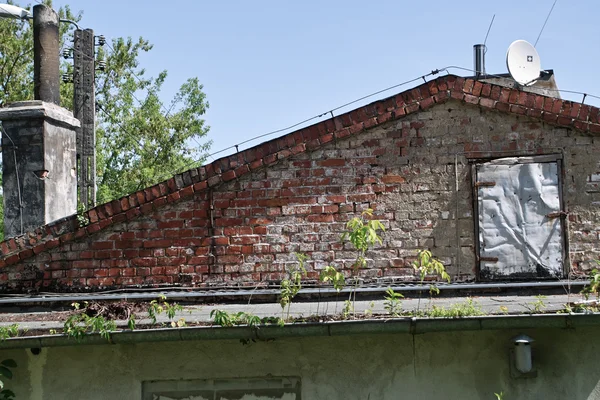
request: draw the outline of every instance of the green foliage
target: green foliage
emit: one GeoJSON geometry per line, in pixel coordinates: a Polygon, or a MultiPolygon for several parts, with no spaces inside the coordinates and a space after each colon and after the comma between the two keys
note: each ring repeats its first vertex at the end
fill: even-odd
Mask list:
{"type": "Polygon", "coordinates": [[[4,341],[5,340],[13,337],[17,337],[19,334],[19,325],[17,324],[12,324],[12,325],[0,327],[0,341],[4,341]]]}
{"type": "Polygon", "coordinates": [[[350,314],[354,313],[354,305],[353,301],[347,300],[344,301],[344,306],[342,310],[342,317],[343,319],[347,319],[349,318],[350,314]]]}
{"type": "Polygon", "coordinates": [[[72,338],[79,340],[86,334],[98,333],[103,338],[110,342],[110,334],[117,330],[115,321],[106,319],[102,316],[98,315],[91,317],[83,312],[76,313],[68,317],[64,324],[64,334],[72,338]]]}
{"type": "Polygon", "coordinates": [[[504,393],[502,392],[498,393],[494,393],[495,397],[496,395],[497,400],[504,400],[504,393]]]}
{"type": "Polygon", "coordinates": [[[10,359],[5,359],[0,362],[0,400],[11,400],[15,398],[15,393],[9,389],[5,389],[5,381],[6,379],[10,380],[14,377],[11,368],[17,368],[17,364],[14,360],[10,359]]]}
{"type": "MultiPolygon", "coordinates": [[[[590,284],[583,289],[582,293],[586,299],[589,299],[590,294],[592,294],[597,298],[595,299],[600,299],[600,273],[597,269],[593,269],[590,274],[589,278],[590,284]]],[[[596,263],[600,264],[600,261],[596,260],[596,263]]]]}
{"type": "Polygon", "coordinates": [[[267,317],[262,319],[259,317],[250,313],[241,312],[235,313],[230,313],[223,310],[213,309],[210,314],[210,316],[214,325],[218,325],[224,327],[230,327],[240,325],[246,325],[250,327],[257,327],[261,324],[266,324],[274,322],[282,326],[284,322],[282,318],[272,317],[267,317]]]}
{"type": "Polygon", "coordinates": [[[127,323],[128,328],[133,331],[134,330],[136,329],[136,325],[135,314],[133,313],[132,312],[129,316],[127,323]]]}
{"type": "MultiPolygon", "coordinates": [[[[170,322],[172,327],[179,326],[185,326],[185,320],[181,319],[177,322],[173,321],[175,317],[177,312],[183,311],[183,307],[177,303],[170,303],[166,301],[167,297],[161,294],[158,300],[152,300],[149,305],[147,311],[148,317],[152,322],[152,324],[156,324],[158,315],[165,313],[170,322]]],[[[135,324],[135,320],[133,323],[135,324]]]]}
{"type": "Polygon", "coordinates": [[[536,301],[532,303],[525,305],[529,312],[533,314],[539,314],[543,312],[543,311],[547,306],[545,302],[546,296],[541,295],[537,295],[536,297],[536,301]]]}
{"type": "Polygon", "coordinates": [[[290,307],[293,299],[301,289],[301,279],[307,275],[307,271],[305,267],[305,263],[308,257],[301,253],[294,253],[298,261],[298,266],[292,268],[288,271],[289,277],[281,281],[280,286],[280,304],[282,308],[282,314],[287,306],[287,317],[289,318],[290,307]]]}
{"type": "Polygon", "coordinates": [[[391,288],[387,288],[386,292],[384,304],[384,308],[388,313],[394,317],[400,316],[402,309],[402,303],[400,299],[404,297],[401,293],[396,292],[391,288]]]}
{"type": "Polygon", "coordinates": [[[341,237],[342,242],[348,240],[352,245],[356,251],[357,255],[353,265],[354,279],[354,286],[349,296],[349,300],[352,300],[352,304],[348,304],[349,302],[345,302],[344,311],[344,318],[348,318],[349,310],[354,313],[355,308],[354,304],[356,299],[356,291],[358,284],[358,270],[367,265],[366,252],[377,244],[382,244],[382,240],[378,233],[380,231],[385,231],[385,227],[379,220],[373,219],[373,209],[366,209],[361,213],[360,217],[355,217],[346,223],[346,230],[341,237]]]}
{"type": "Polygon", "coordinates": [[[433,306],[426,313],[427,316],[434,318],[458,318],[472,316],[478,316],[485,315],[478,303],[469,298],[463,303],[454,304],[449,308],[433,306]]]}
{"type": "Polygon", "coordinates": [[[374,302],[370,302],[369,305],[369,307],[365,309],[364,314],[367,317],[371,317],[373,315],[373,311],[372,311],[375,305],[375,303],[374,302]]]}
{"type": "Polygon", "coordinates": [[[86,209],[84,205],[80,202],[78,202],[77,213],[77,219],[79,226],[79,227],[83,227],[89,224],[90,220],[86,217],[85,213],[86,209]]]}
{"type": "Polygon", "coordinates": [[[432,255],[431,251],[427,250],[420,250],[417,255],[417,259],[412,263],[413,267],[420,277],[422,283],[427,275],[437,275],[441,277],[441,279],[446,280],[450,282],[450,277],[447,273],[443,264],[437,259],[432,255]]]}
{"type": "Polygon", "coordinates": [[[366,266],[365,254],[368,249],[374,246],[378,243],[381,244],[382,240],[377,231],[385,231],[385,228],[379,220],[370,219],[373,215],[373,209],[368,209],[363,211],[360,217],[355,217],[348,221],[346,225],[347,231],[343,233],[341,238],[342,242],[348,240],[358,252],[354,266],[355,270],[366,266]]]}
{"type": "Polygon", "coordinates": [[[210,316],[213,320],[213,325],[218,325],[224,327],[230,327],[235,325],[234,320],[235,316],[224,310],[213,309],[210,313],[210,316]]]}
{"type": "MultiPolygon", "coordinates": [[[[152,46],[146,39],[117,38],[103,47],[98,48],[97,59],[106,61],[106,71],[96,73],[96,103],[98,107],[96,139],[98,202],[102,203],[115,199],[163,180],[176,173],[197,166],[203,162],[212,142],[205,140],[209,129],[202,118],[209,105],[198,78],[190,78],[185,81],[171,100],[162,105],[159,99],[164,84],[167,78],[167,72],[163,71],[156,77],[147,77],[139,59],[152,50],[152,46]]],[[[33,30],[31,22],[4,18],[0,20],[0,107],[12,101],[33,100],[33,30]]],[[[73,84],[61,84],[61,106],[73,110],[73,84]]],[[[60,24],[60,48],[72,46],[70,35],[74,29],[71,24],[60,24]]],[[[83,12],[73,13],[68,5],[57,10],[61,18],[80,21],[83,12]]],[[[61,73],[73,73],[72,60],[61,60],[61,73]]],[[[43,0],[45,4],[50,5],[51,0],[43,0]]]]}
{"type": "Polygon", "coordinates": [[[319,277],[320,281],[325,283],[330,282],[332,283],[334,288],[338,293],[344,288],[345,284],[345,278],[343,274],[338,271],[335,267],[331,266],[326,266],[321,272],[319,277]]]}
{"type": "MultiPolygon", "coordinates": [[[[431,251],[427,250],[418,250],[417,259],[412,263],[414,270],[419,274],[421,286],[422,286],[427,275],[437,275],[442,279],[450,282],[451,279],[444,266],[437,258],[433,257],[431,251]]],[[[439,288],[433,283],[429,285],[430,303],[431,301],[431,297],[435,294],[439,294],[439,288]]],[[[417,311],[420,309],[420,303],[421,297],[418,302],[417,311]]]]}

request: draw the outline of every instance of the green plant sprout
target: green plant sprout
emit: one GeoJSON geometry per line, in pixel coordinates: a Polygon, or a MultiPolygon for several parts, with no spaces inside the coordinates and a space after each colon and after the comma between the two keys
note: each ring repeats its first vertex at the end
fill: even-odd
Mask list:
{"type": "Polygon", "coordinates": [[[103,338],[110,342],[110,334],[117,330],[115,321],[106,319],[99,315],[91,317],[82,312],[80,313],[71,315],[64,323],[64,334],[79,341],[86,333],[98,333],[103,338]]]}
{"type": "MultiPolygon", "coordinates": [[[[152,321],[152,324],[156,324],[157,320],[157,316],[164,312],[171,323],[172,327],[173,325],[172,321],[175,317],[177,312],[183,311],[183,307],[177,303],[172,304],[166,301],[167,297],[163,294],[159,295],[159,300],[152,300],[149,305],[147,311],[149,319],[152,321]]],[[[135,321],[133,321],[134,327],[135,325],[135,321]]]]}
{"type": "MultiPolygon", "coordinates": [[[[352,302],[352,312],[354,313],[356,297],[356,292],[358,285],[358,271],[367,265],[366,252],[377,244],[383,244],[382,240],[377,231],[385,231],[385,227],[379,220],[373,219],[373,209],[366,209],[361,213],[360,217],[355,217],[348,221],[346,225],[346,230],[341,237],[341,242],[349,241],[357,252],[356,258],[352,266],[354,285],[349,298],[352,302]]],[[[348,309],[345,305],[344,309],[348,309]]]]}
{"type": "Polygon", "coordinates": [[[401,293],[396,292],[391,288],[387,288],[386,292],[384,304],[384,308],[391,316],[396,317],[400,316],[402,311],[402,304],[400,299],[404,297],[401,293]]]}
{"type": "Polygon", "coordinates": [[[373,309],[375,306],[375,304],[372,300],[369,304],[368,309],[367,307],[364,311],[364,315],[367,317],[371,317],[373,314],[373,309]]]}
{"type": "Polygon", "coordinates": [[[536,297],[536,301],[530,304],[525,305],[525,308],[532,314],[539,314],[543,312],[543,311],[547,306],[545,302],[546,296],[541,295],[537,295],[536,297]]]}
{"type": "Polygon", "coordinates": [[[425,315],[434,318],[459,318],[471,316],[480,316],[485,314],[482,310],[479,304],[469,297],[464,303],[453,304],[450,308],[440,307],[433,305],[430,309],[426,311],[425,315]]]}
{"type": "Polygon", "coordinates": [[[282,327],[285,322],[282,318],[274,317],[266,317],[262,319],[254,314],[244,312],[230,313],[224,310],[214,309],[210,312],[210,316],[214,325],[218,325],[224,327],[231,327],[239,325],[246,325],[250,327],[258,328],[259,325],[263,324],[276,323],[282,327]]]}
{"type": "Polygon", "coordinates": [[[339,293],[345,286],[345,279],[344,275],[340,272],[333,266],[326,266],[321,272],[319,278],[321,282],[326,283],[331,282],[335,290],[339,293]]]}
{"type": "MultiPolygon", "coordinates": [[[[420,279],[420,283],[422,286],[427,275],[438,275],[441,279],[446,280],[450,283],[451,279],[444,266],[437,258],[433,257],[431,251],[427,250],[419,250],[417,254],[417,259],[412,264],[415,271],[419,274],[420,279]]],[[[439,289],[436,285],[432,283],[429,288],[430,300],[430,306],[433,294],[439,294],[439,289]]],[[[417,310],[418,312],[420,309],[421,294],[418,301],[417,310]]]]}
{"type": "Polygon", "coordinates": [[[342,318],[345,320],[349,318],[350,314],[353,314],[354,312],[354,308],[353,304],[355,304],[350,300],[345,300],[344,302],[344,306],[342,310],[342,318]]]}
{"type": "MultiPolygon", "coordinates": [[[[591,283],[585,287],[581,292],[587,301],[589,299],[590,294],[595,295],[596,299],[600,299],[600,273],[597,269],[593,269],[590,273],[589,279],[591,283]]],[[[600,261],[596,260],[596,263],[600,265],[600,261]]]]}
{"type": "Polygon", "coordinates": [[[4,341],[5,340],[13,337],[17,337],[19,334],[19,325],[17,324],[12,324],[8,326],[4,326],[0,327],[0,341],[4,341]]]}
{"type": "Polygon", "coordinates": [[[286,319],[289,319],[290,308],[293,299],[299,292],[302,286],[302,278],[307,275],[307,271],[305,267],[305,263],[308,258],[305,254],[299,253],[295,253],[298,262],[298,266],[292,268],[288,271],[289,277],[281,281],[280,286],[280,304],[282,308],[282,318],[287,307],[287,312],[286,319]]]}

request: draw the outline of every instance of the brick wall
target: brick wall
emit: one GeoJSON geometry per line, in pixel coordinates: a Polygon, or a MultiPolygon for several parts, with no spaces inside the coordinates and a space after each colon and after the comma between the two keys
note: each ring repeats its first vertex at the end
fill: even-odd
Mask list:
{"type": "Polygon", "coordinates": [[[454,280],[471,280],[475,279],[474,220],[470,161],[484,158],[555,153],[563,154],[563,198],[568,212],[569,254],[573,272],[578,273],[591,268],[593,259],[599,258],[597,244],[600,231],[600,194],[596,185],[600,160],[600,138],[582,135],[571,129],[552,126],[538,119],[485,109],[456,100],[450,100],[396,120],[391,120],[355,135],[322,135],[318,145],[307,144],[308,151],[294,151],[296,143],[283,158],[261,153],[261,164],[233,167],[223,174],[220,182],[203,181],[170,194],[166,185],[156,185],[144,194],[162,200],[148,207],[136,205],[135,195],[90,213],[91,224],[87,228],[68,233],[68,240],[56,239],[51,246],[33,247],[24,259],[7,262],[0,275],[5,290],[80,290],[140,285],[173,284],[204,286],[279,281],[289,265],[295,263],[294,251],[309,255],[309,277],[314,279],[325,265],[336,265],[348,275],[356,254],[349,245],[339,241],[346,222],[369,207],[386,227],[383,244],[367,254],[368,264],[360,273],[365,278],[392,276],[407,280],[415,279],[410,265],[418,249],[428,248],[443,261],[454,280]],[[102,229],[107,216],[114,219],[102,229]]]}

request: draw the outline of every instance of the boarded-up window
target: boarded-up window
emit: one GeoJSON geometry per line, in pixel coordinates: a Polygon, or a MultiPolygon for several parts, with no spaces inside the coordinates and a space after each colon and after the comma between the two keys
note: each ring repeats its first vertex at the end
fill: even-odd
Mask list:
{"type": "Polygon", "coordinates": [[[563,231],[560,192],[560,160],[552,156],[506,158],[475,165],[478,216],[479,252],[480,277],[485,280],[496,279],[548,278],[562,276],[564,268],[563,231]]]}
{"type": "Polygon", "coordinates": [[[300,379],[296,378],[284,377],[286,378],[268,378],[207,380],[149,381],[143,383],[143,400],[297,400],[301,400],[300,379]]]}

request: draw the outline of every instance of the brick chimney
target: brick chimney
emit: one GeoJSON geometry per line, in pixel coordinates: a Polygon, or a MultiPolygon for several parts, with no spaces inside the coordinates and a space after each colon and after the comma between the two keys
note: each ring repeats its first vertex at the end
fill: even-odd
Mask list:
{"type": "Polygon", "coordinates": [[[14,237],[58,219],[74,214],[77,210],[76,159],[76,129],[80,126],[80,122],[74,118],[71,112],[57,105],[40,101],[16,102],[0,110],[0,120],[3,128],[2,137],[4,214],[5,237],[14,237]]]}

